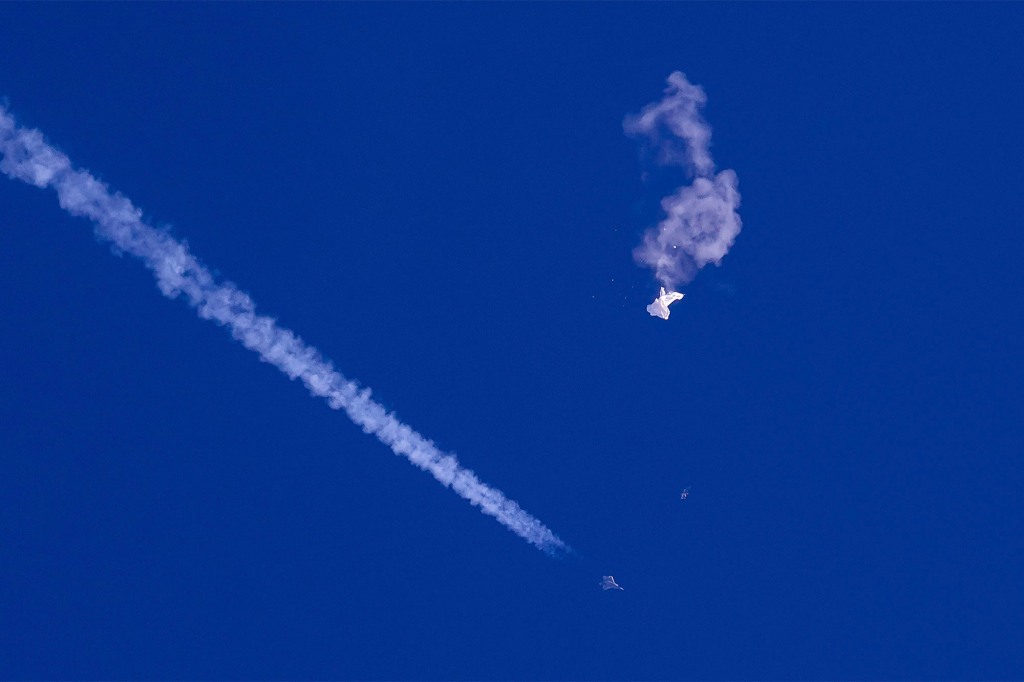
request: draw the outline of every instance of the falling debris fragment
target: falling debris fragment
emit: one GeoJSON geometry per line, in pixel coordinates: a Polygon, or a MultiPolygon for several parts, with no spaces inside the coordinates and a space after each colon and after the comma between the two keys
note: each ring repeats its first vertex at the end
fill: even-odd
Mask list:
{"type": "Polygon", "coordinates": [[[684,294],[676,292],[666,292],[665,288],[661,287],[659,296],[646,308],[650,315],[668,320],[670,312],[668,306],[674,302],[683,298],[684,294]]]}
{"type": "Polygon", "coordinates": [[[616,583],[613,576],[603,576],[600,585],[605,590],[613,589],[624,590],[621,586],[616,583]]]}

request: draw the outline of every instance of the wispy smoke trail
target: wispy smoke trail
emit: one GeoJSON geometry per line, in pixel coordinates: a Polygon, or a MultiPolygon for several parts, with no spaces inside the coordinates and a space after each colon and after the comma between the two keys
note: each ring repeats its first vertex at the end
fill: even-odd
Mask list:
{"type": "Polygon", "coordinates": [[[71,214],[91,219],[96,225],[96,233],[119,250],[139,258],[153,272],[162,293],[172,299],[182,294],[200,316],[229,328],[235,339],[293,379],[299,378],[314,396],[325,398],[332,409],[344,409],[353,422],[417,466],[431,473],[439,481],[539,549],[552,554],[569,548],[543,524],[497,490],[481,482],[473,472],[460,466],[455,456],[443,452],[370,398],[370,391],[345,378],[311,346],[267,316],[256,314],[253,300],[230,283],[218,281],[189,251],[187,246],[142,221],[141,213],[126,197],[113,192],[87,172],[73,169],[69,158],[46,143],[40,131],[18,127],[12,117],[0,105],[0,172],[41,188],[52,187],[57,193],[61,207],[71,214]]]}
{"type": "Polygon", "coordinates": [[[640,114],[625,117],[624,128],[629,135],[646,137],[656,148],[660,163],[683,166],[693,177],[693,184],[681,187],[661,201],[665,216],[658,225],[647,230],[640,245],[633,252],[638,263],[654,269],[657,278],[669,291],[692,280],[700,268],[709,263],[719,264],[741,230],[741,219],[736,211],[740,202],[735,171],[726,170],[715,175],[713,161],[709,152],[711,129],[699,112],[707,100],[703,88],[690,83],[683,73],[676,71],[669,76],[664,98],[643,108],[640,114]]]}

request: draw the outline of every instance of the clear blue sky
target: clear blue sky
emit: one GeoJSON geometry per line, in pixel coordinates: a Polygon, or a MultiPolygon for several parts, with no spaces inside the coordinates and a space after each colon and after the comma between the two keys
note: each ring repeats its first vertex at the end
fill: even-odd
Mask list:
{"type": "Polygon", "coordinates": [[[1024,5],[1018,4],[507,4],[7,5],[0,7],[0,94],[18,117],[190,244],[193,251],[411,424],[541,519],[577,551],[552,560],[475,510],[176,301],[162,298],[144,268],[98,244],[87,221],[65,215],[52,193],[0,178],[0,676],[7,678],[627,679],[1021,678],[1024,674],[1022,335],[1024,174],[1024,5]],[[623,116],[660,97],[667,75],[678,68],[707,91],[715,162],[738,173],[744,229],[721,267],[704,269],[666,323],[644,312],[658,285],[629,255],[680,175],[652,171],[622,128],[623,116]],[[627,589],[604,593],[596,583],[609,572],[627,589]]]}

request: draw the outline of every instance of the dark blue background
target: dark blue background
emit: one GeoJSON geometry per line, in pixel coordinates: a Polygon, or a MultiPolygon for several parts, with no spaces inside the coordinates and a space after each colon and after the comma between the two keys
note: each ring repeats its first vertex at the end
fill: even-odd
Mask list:
{"type": "Polygon", "coordinates": [[[179,303],[162,299],[140,264],[96,244],[89,225],[60,211],[53,193],[0,181],[0,676],[7,678],[365,678],[369,679],[1022,678],[1022,293],[1024,5],[576,4],[514,5],[6,5],[0,8],[0,91],[15,114],[181,237],[209,264],[370,388],[383,403],[545,522],[578,552],[558,561],[536,551],[382,446],[179,303]],[[679,175],[659,170],[646,185],[637,145],[621,133],[622,116],[660,97],[666,75],[679,68],[707,91],[715,161],[739,173],[744,230],[721,267],[702,271],[667,323],[645,314],[657,285],[629,254],[679,175]],[[626,591],[602,593],[596,582],[611,572],[626,591]]]}

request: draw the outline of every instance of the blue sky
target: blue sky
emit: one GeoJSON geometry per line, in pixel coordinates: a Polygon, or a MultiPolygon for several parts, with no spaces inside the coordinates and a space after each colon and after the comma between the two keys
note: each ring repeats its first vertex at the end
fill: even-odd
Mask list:
{"type": "Polygon", "coordinates": [[[0,183],[0,364],[0,676],[12,678],[653,679],[1019,679],[1024,671],[1021,378],[1021,247],[1024,49],[1019,38],[1024,6],[1009,4],[569,4],[151,5],[4,5],[0,11],[0,92],[21,125],[38,128],[73,161],[131,199],[152,225],[170,228],[204,263],[364,385],[390,410],[524,507],[576,550],[555,560],[503,529],[178,302],[162,297],[141,264],[98,243],[88,222],[62,212],[54,194],[4,177],[0,183]],[[658,99],[673,70],[705,88],[715,163],[738,173],[743,231],[720,267],[704,268],[665,322],[645,313],[658,283],[630,257],[644,229],[660,220],[659,199],[687,179],[680,170],[653,167],[622,129],[623,117],[658,99]],[[604,593],[596,583],[610,572],[626,589],[604,593]]]}

